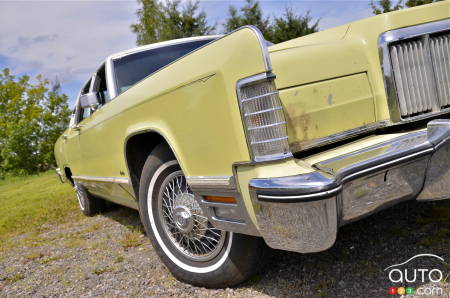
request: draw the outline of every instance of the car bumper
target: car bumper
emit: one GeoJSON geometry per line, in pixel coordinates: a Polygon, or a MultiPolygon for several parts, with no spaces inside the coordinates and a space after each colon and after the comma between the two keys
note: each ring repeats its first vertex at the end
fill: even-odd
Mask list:
{"type": "Polygon", "coordinates": [[[372,146],[319,162],[313,165],[316,171],[305,174],[274,178],[265,178],[251,179],[249,183],[250,196],[255,207],[259,232],[269,246],[274,248],[305,253],[325,250],[334,244],[339,226],[354,221],[405,200],[416,199],[422,201],[450,198],[450,120],[434,120],[429,122],[426,130],[412,132],[372,146]]]}

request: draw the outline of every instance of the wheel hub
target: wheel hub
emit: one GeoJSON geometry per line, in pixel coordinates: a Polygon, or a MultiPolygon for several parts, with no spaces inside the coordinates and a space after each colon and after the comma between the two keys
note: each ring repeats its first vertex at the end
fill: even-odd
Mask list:
{"type": "Polygon", "coordinates": [[[192,217],[192,215],[189,209],[185,206],[176,206],[173,212],[174,216],[174,220],[175,222],[177,227],[182,233],[187,234],[192,231],[192,230],[194,226],[194,221],[192,217]]]}

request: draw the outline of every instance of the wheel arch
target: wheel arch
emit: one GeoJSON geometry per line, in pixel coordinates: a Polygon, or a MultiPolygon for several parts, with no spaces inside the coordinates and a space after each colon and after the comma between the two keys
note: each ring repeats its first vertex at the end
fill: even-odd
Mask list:
{"type": "Polygon", "coordinates": [[[66,164],[64,167],[64,172],[65,176],[71,185],[74,186],[74,182],[72,177],[72,173],[70,167],[69,168],[66,164]]]}
{"type": "MultiPolygon", "coordinates": [[[[125,161],[129,176],[130,182],[134,192],[136,200],[139,200],[139,186],[141,174],[145,163],[148,157],[156,146],[163,144],[167,147],[179,162],[176,152],[171,144],[162,133],[154,129],[145,129],[132,133],[126,138],[124,146],[125,161]]],[[[182,167],[180,162],[180,167],[182,167]]]]}

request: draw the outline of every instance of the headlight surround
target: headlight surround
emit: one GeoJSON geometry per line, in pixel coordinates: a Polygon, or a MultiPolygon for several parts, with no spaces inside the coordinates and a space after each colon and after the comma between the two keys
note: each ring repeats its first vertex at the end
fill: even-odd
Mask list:
{"type": "Polygon", "coordinates": [[[243,123],[245,128],[247,141],[253,162],[258,162],[288,158],[292,156],[289,146],[286,126],[286,122],[278,92],[274,82],[275,76],[271,73],[264,73],[239,80],[237,84],[237,91],[243,123]]]}

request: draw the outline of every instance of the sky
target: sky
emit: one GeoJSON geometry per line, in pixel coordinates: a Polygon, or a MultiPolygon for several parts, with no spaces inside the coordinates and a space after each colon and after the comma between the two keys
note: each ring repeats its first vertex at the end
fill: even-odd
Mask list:
{"type": "MultiPolygon", "coordinates": [[[[0,69],[9,68],[13,74],[35,76],[40,74],[52,81],[57,78],[61,84],[63,93],[69,95],[69,104],[73,104],[79,90],[83,84],[109,54],[135,47],[135,36],[130,29],[130,25],[137,22],[136,11],[139,7],[136,0],[94,1],[78,0],[66,1],[62,0],[56,1],[10,1],[0,0],[0,69]]],[[[299,15],[309,11],[314,20],[320,19],[319,28],[322,30],[371,16],[370,0],[260,0],[262,10],[265,15],[271,17],[281,15],[286,6],[291,6],[299,15]]],[[[216,24],[217,33],[222,33],[222,25],[227,17],[229,6],[241,7],[245,1],[232,0],[200,0],[200,9],[206,12],[209,24],[216,24]]]]}

